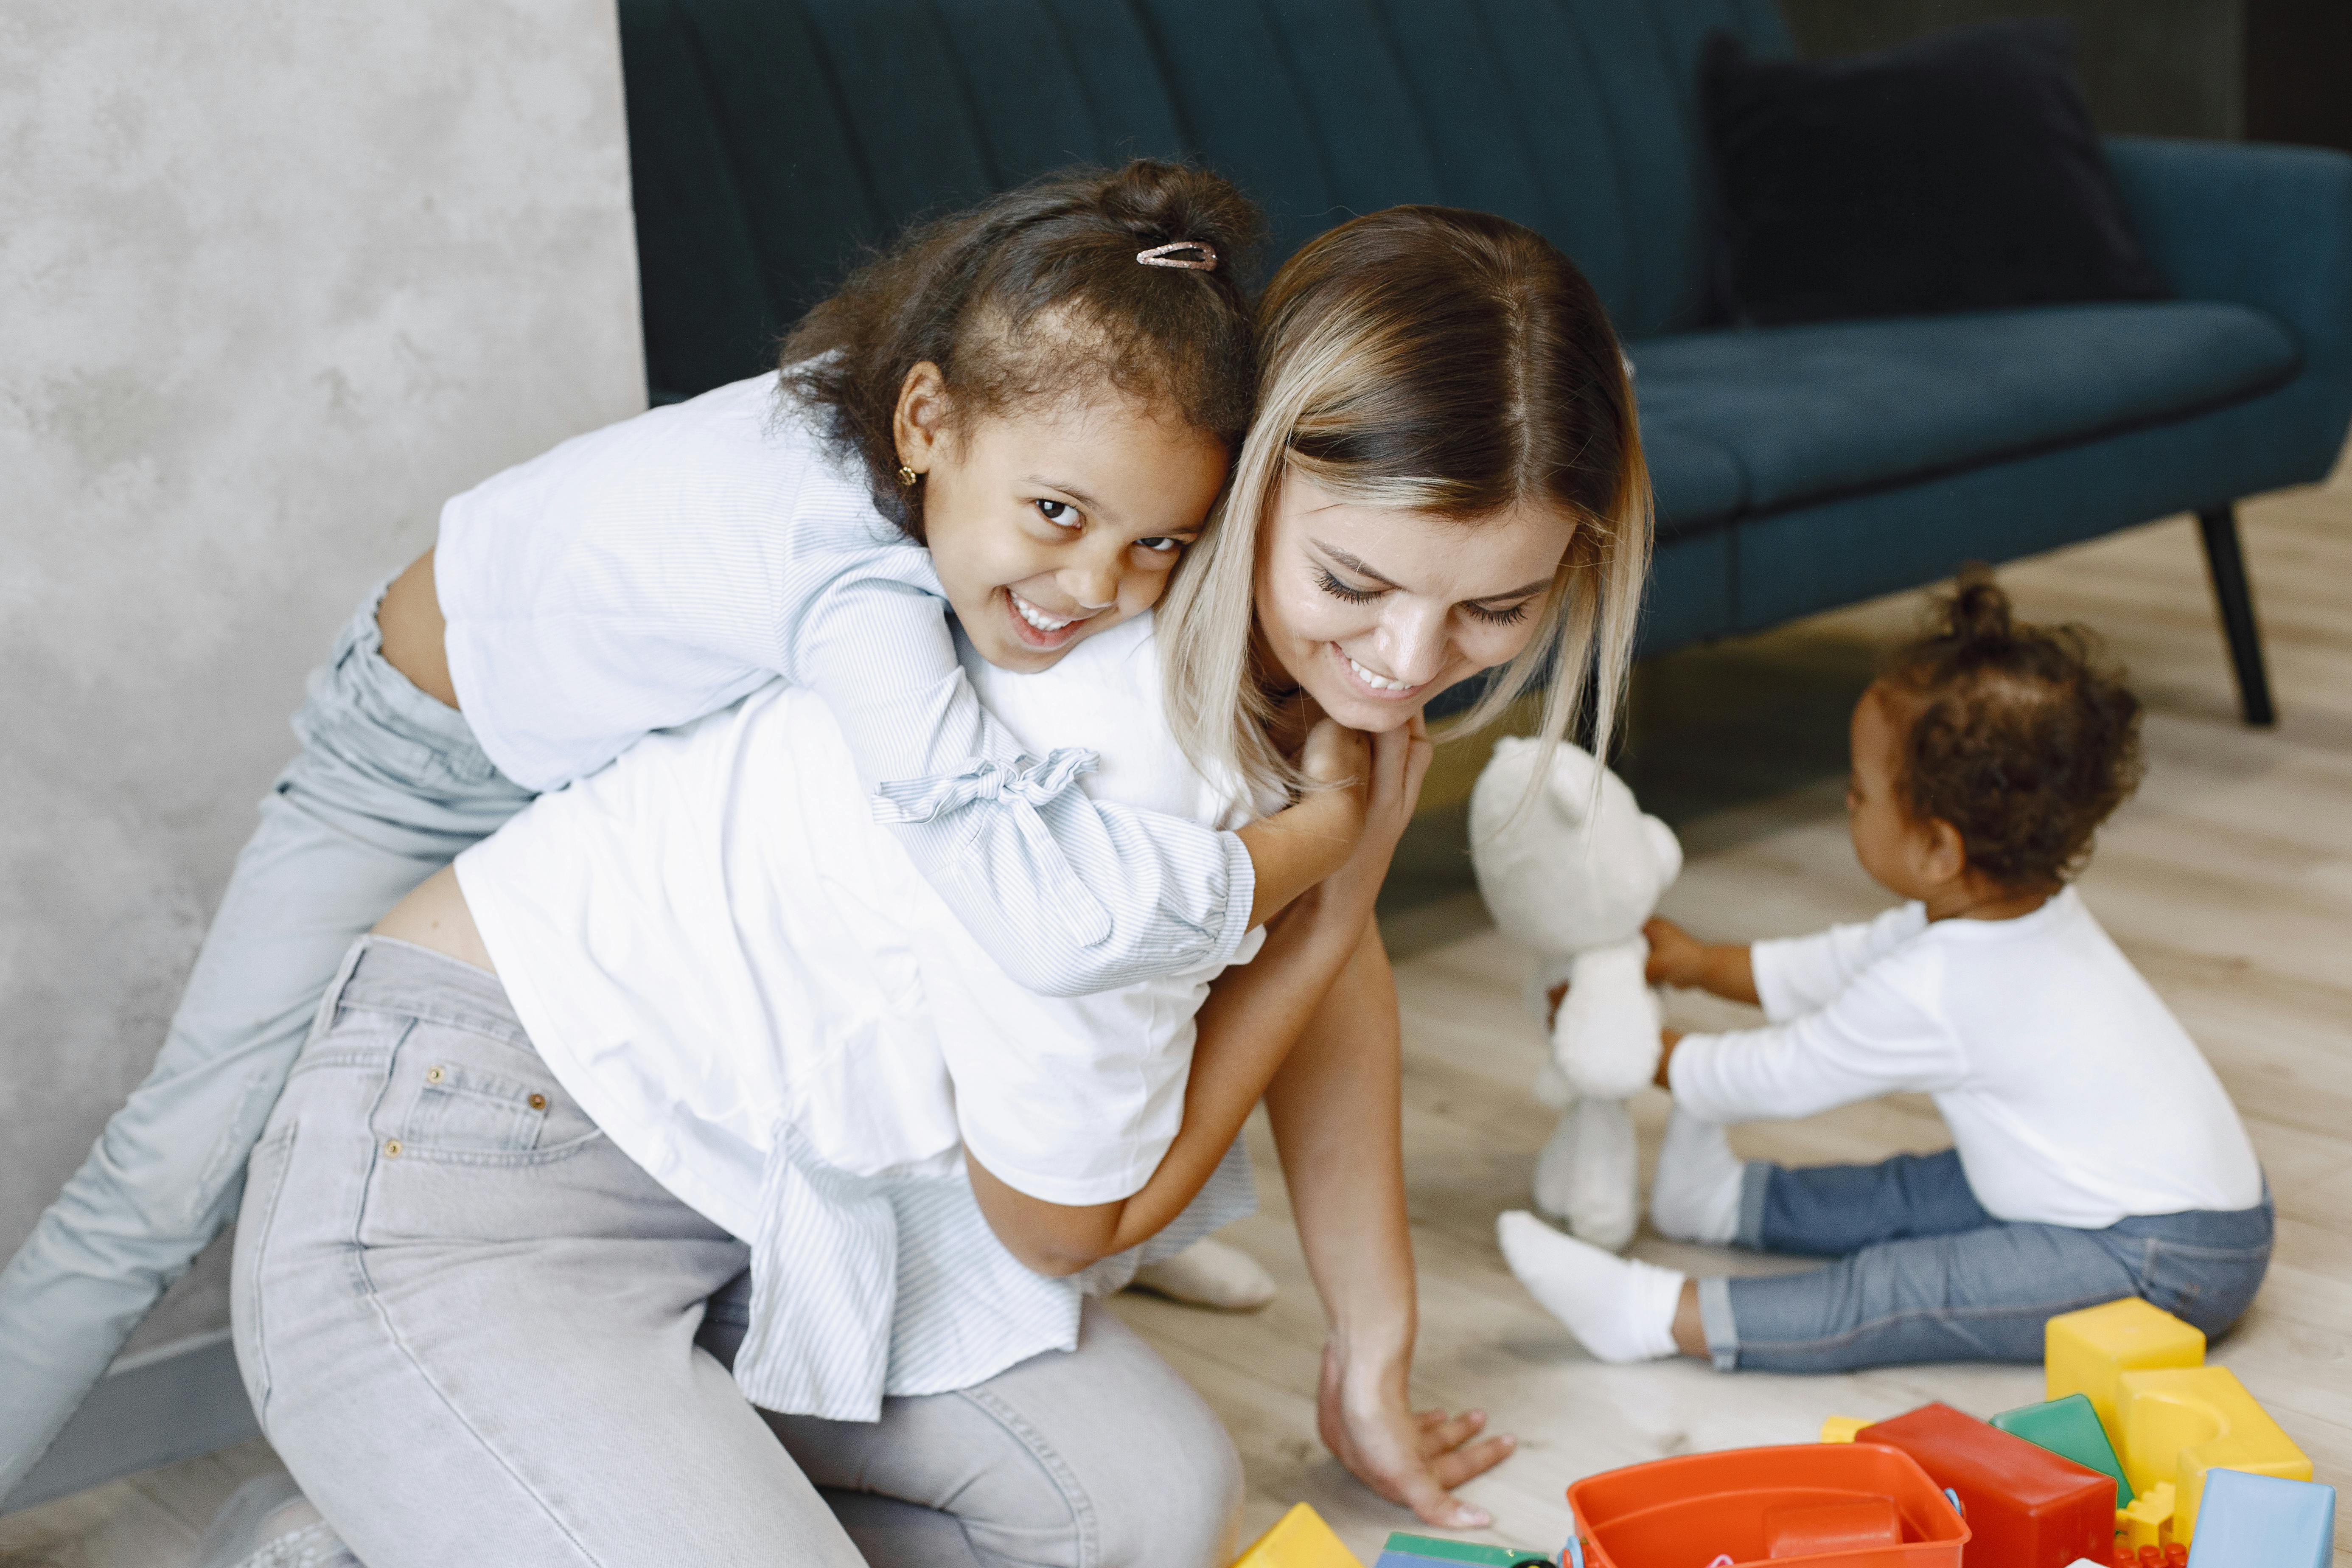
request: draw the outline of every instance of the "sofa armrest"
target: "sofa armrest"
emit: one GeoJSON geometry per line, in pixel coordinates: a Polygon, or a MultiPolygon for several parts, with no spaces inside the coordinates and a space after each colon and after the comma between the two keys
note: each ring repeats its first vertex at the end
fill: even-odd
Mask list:
{"type": "Polygon", "coordinates": [[[2291,330],[2304,354],[2306,371],[2326,379],[2352,378],[2352,155],[2320,149],[2137,137],[2110,137],[2105,142],[2107,156],[2142,242],[2158,269],[2182,298],[2231,301],[2263,310],[2291,330]]]}

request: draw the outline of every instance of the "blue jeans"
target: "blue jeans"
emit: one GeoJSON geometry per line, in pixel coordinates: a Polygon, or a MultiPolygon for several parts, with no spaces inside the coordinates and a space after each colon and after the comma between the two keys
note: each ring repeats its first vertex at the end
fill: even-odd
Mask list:
{"type": "Polygon", "coordinates": [[[383,660],[374,616],[380,588],[347,625],[293,722],[301,749],[260,805],[260,823],[239,856],[152,1072],[107,1124],[89,1155],[0,1276],[0,1497],[32,1468],[154,1303],[236,1213],[247,1161],[325,991],[351,944],[417,883],[495,829],[531,797],[488,762],[462,716],[418,689],[383,660]]]}
{"type": "Polygon", "coordinates": [[[239,1365],[268,1438],[326,1521],[370,1568],[757,1565],[811,1568],[1181,1568],[1230,1561],[1240,1522],[1241,1465],[1214,1413],[1164,1362],[1097,1302],[1086,1306],[1075,1352],[1049,1351],[954,1393],[887,1399],[872,1423],[761,1414],[725,1370],[744,1335],[746,1247],[660,1186],[605,1137],[541,1061],[494,975],[383,937],[367,939],[328,999],[254,1154],[236,1237],[232,1312],[239,1365]]]}
{"type": "Polygon", "coordinates": [[[2103,1230],[1999,1221],[1979,1205],[1954,1152],[1900,1157],[1875,1165],[1789,1168],[1755,1161],[1744,1173],[1738,1242],[1755,1250],[1838,1258],[1826,1268],[1775,1277],[1701,1279],[1698,1302],[1716,1367],[1822,1373],[1930,1361],[2040,1362],[2048,1317],[2125,1297],[2141,1297],[2217,1337],[2250,1305],[2265,1273],[2273,1238],[2272,1202],[2243,1210],[2130,1217],[2103,1230]]]}

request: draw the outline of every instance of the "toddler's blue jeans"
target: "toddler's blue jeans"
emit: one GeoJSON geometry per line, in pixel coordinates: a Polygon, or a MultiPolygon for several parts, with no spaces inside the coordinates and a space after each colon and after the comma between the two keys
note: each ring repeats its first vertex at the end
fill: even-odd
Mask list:
{"type": "Polygon", "coordinates": [[[151,1074],[108,1122],[89,1157],[0,1274],[0,1498],[25,1477],[160,1296],[236,1213],[249,1152],[279,1093],[324,992],[351,945],[412,888],[502,823],[531,798],[483,754],[463,716],[417,689],[383,659],[375,616],[380,587],[348,623],[327,663],[313,673],[294,728],[302,748],[261,803],[259,825],[239,856],[151,1074]]]}
{"type": "Polygon", "coordinates": [[[1837,1258],[1825,1268],[1780,1276],[1702,1279],[1698,1302],[1716,1367],[1816,1373],[1934,1361],[2040,1362],[2048,1317],[2124,1297],[2141,1297],[2217,1337],[2244,1312],[2265,1274],[2273,1234],[2271,1200],[2246,1210],[2131,1217],[2100,1230],[1998,1221],[1977,1203],[1955,1152],[1860,1166],[1787,1167],[1751,1162],[1744,1173],[1738,1243],[1754,1250],[1837,1258]]]}

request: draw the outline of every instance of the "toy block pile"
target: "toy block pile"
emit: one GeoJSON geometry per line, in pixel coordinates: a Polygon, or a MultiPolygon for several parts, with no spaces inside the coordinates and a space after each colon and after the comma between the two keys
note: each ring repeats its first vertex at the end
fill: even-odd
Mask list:
{"type": "MultiPolygon", "coordinates": [[[[2330,1568],[2336,1490],[2313,1482],[2311,1463],[2226,1368],[2205,1365],[2202,1332],[2143,1300],[2128,1299],[2050,1319],[2045,1336],[2045,1401],[1980,1421],[1937,1403],[1879,1423],[1832,1415],[1819,1444],[1677,1456],[1583,1479],[1568,1489],[1575,1534],[1559,1555],[1394,1534],[1374,1568],[1643,1568],[1682,1563],[1742,1568],[1790,1560],[1826,1568],[1958,1568],[1962,1561],[2007,1568],[2330,1568]]],[[[1318,1516],[1300,1504],[1245,1553],[1234,1568],[1362,1568],[1318,1516]]]]}
{"type": "Polygon", "coordinates": [[[1937,1405],[1873,1426],[1838,1416],[1824,1424],[1824,1442],[1885,1442],[1906,1448],[1938,1483],[1953,1488],[1986,1554],[2018,1568],[2053,1568],[2079,1562],[2119,1568],[2208,1568],[2326,1563],[2333,1533],[2334,1489],[2311,1484],[2311,1463],[2226,1368],[2205,1366],[2202,1332],[2141,1300],[2127,1299],[2050,1319],[2045,1336],[2045,1402],[1997,1415],[1984,1425],[1937,1405]],[[2216,1477],[2261,1477],[2279,1485],[2249,1489],[2234,1479],[2214,1492],[2216,1477]],[[2112,1509],[2112,1540],[2096,1525],[2100,1498],[2112,1509]],[[2261,1553],[2244,1556],[2242,1541],[2263,1542],[2261,1553]]]}

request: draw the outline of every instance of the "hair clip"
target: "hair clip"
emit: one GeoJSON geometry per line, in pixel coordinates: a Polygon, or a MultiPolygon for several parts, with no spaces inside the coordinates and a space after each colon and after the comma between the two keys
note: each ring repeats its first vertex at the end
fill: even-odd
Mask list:
{"type": "Polygon", "coordinates": [[[1144,266],[1214,271],[1218,264],[1218,254],[1213,247],[1203,242],[1183,241],[1166,244],[1139,251],[1135,258],[1144,266]],[[1179,252],[1192,252],[1192,256],[1181,256],[1179,252]]]}

